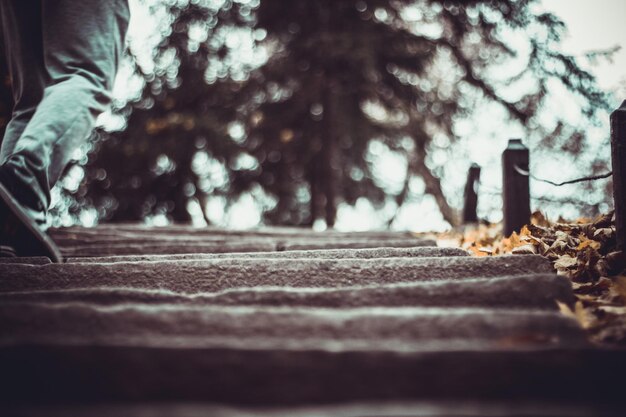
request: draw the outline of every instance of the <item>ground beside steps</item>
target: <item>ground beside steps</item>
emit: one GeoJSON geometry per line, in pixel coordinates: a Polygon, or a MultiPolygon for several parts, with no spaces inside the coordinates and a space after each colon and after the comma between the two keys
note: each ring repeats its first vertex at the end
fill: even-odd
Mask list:
{"type": "Polygon", "coordinates": [[[626,372],[626,353],[591,345],[576,321],[558,312],[556,300],[572,306],[574,299],[568,279],[554,275],[547,261],[534,255],[476,259],[459,249],[440,248],[409,233],[318,233],[296,229],[265,229],[253,231],[231,231],[175,226],[155,229],[133,224],[54,230],[50,233],[68,259],[61,266],[38,258],[0,261],[0,415],[169,416],[372,416],[376,415],[471,416],[565,416],[622,415],[626,402],[621,383],[626,372]]]}

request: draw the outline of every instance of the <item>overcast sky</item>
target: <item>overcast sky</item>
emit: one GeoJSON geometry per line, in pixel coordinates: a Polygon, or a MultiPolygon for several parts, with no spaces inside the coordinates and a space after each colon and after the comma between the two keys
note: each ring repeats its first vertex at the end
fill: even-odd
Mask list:
{"type": "MultiPolygon", "coordinates": [[[[619,84],[624,85],[626,81],[626,0],[542,0],[544,7],[564,20],[568,28],[569,34],[563,44],[564,51],[577,56],[589,50],[606,49],[618,45],[623,48],[615,55],[614,63],[604,62],[591,69],[598,78],[599,83],[602,87],[613,91],[619,84]]],[[[626,94],[624,86],[621,90],[622,95],[626,94]]]]}

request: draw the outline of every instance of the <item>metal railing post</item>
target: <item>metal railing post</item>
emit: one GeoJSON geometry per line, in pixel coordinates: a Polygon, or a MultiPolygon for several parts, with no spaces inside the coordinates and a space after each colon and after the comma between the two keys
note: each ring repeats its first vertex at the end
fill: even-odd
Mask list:
{"type": "Polygon", "coordinates": [[[477,191],[477,185],[480,178],[481,171],[481,167],[473,162],[469,170],[467,181],[464,192],[464,203],[462,217],[463,224],[474,223],[478,222],[477,211],[478,198],[477,191]]]}
{"type": "Polygon", "coordinates": [[[510,139],[507,147],[503,153],[502,157],[503,173],[503,195],[504,235],[509,236],[515,231],[519,232],[522,227],[530,221],[530,199],[529,176],[522,173],[529,171],[529,149],[523,145],[521,139],[510,139]]]}
{"type": "Polygon", "coordinates": [[[626,248],[626,148],[626,99],[620,107],[613,112],[610,117],[611,133],[611,149],[612,161],[613,183],[613,190],[617,237],[618,249],[624,251],[626,248]]]}

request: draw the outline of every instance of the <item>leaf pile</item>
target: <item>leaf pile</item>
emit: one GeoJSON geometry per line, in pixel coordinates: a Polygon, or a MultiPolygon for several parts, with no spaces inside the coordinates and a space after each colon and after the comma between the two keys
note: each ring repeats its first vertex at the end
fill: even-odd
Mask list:
{"type": "Polygon", "coordinates": [[[556,222],[550,222],[539,211],[532,214],[531,223],[523,227],[521,231],[508,237],[503,236],[501,225],[481,225],[476,228],[465,230],[460,238],[461,246],[477,256],[494,256],[508,254],[538,254],[550,260],[558,274],[569,277],[578,300],[573,308],[564,304],[559,304],[560,311],[578,320],[582,327],[588,330],[592,340],[601,343],[626,345],[626,280],[624,255],[617,248],[614,214],[610,213],[594,219],[580,219],[574,222],[568,222],[560,219],[556,222]]]}

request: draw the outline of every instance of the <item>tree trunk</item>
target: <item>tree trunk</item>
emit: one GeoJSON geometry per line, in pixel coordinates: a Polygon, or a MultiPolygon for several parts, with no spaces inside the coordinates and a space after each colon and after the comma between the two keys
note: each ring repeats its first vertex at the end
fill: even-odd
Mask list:
{"type": "Polygon", "coordinates": [[[422,145],[416,143],[417,147],[413,159],[412,163],[415,169],[415,173],[421,176],[425,184],[425,192],[432,195],[434,197],[444,219],[453,227],[459,225],[459,217],[457,211],[452,208],[448,203],[443,192],[440,179],[432,174],[432,173],[425,163],[426,153],[422,145]]]}
{"type": "Polygon", "coordinates": [[[325,208],[325,197],[319,183],[319,170],[321,157],[320,157],[319,153],[313,157],[309,174],[310,194],[310,226],[312,227],[317,219],[323,217],[325,208]]]}
{"type": "Polygon", "coordinates": [[[334,162],[337,155],[337,141],[335,137],[335,130],[333,117],[335,109],[334,102],[334,81],[327,77],[323,100],[323,131],[321,157],[322,161],[322,182],[323,192],[325,196],[325,218],[327,227],[333,228],[336,220],[337,175],[334,162]]]}
{"type": "Polygon", "coordinates": [[[193,155],[192,151],[185,152],[184,157],[173,174],[178,182],[176,186],[171,189],[173,194],[172,199],[174,202],[174,207],[171,216],[175,223],[191,223],[192,219],[187,207],[189,199],[184,192],[184,188],[187,183],[190,182],[195,185],[193,179],[195,176],[191,168],[191,163],[193,155]]]}

